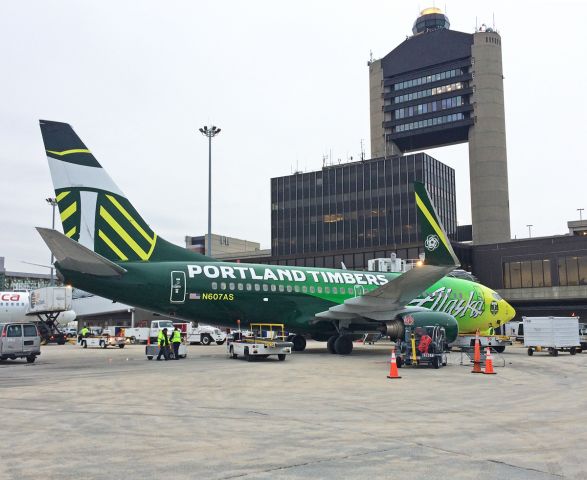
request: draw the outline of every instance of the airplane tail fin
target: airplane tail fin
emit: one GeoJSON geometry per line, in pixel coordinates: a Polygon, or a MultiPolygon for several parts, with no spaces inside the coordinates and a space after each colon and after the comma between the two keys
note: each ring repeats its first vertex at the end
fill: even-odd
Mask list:
{"type": "Polygon", "coordinates": [[[451,266],[458,269],[460,262],[455,253],[448,237],[424,184],[415,181],[415,192],[418,215],[418,219],[421,227],[421,232],[425,250],[425,263],[429,265],[442,266],[451,266]]]}
{"type": "Polygon", "coordinates": [[[59,122],[40,120],[40,126],[50,169],[64,234],[68,237],[104,258],[115,262],[138,261],[214,261],[212,259],[167,242],[155,233],[144,220],[78,136],[69,124],[59,122]]]}

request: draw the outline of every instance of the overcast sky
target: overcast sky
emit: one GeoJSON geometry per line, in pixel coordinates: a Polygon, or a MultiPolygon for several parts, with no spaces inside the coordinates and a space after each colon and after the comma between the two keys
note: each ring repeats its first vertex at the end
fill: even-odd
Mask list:
{"type": "MultiPolygon", "coordinates": [[[[369,108],[367,59],[382,57],[406,38],[419,11],[433,3],[408,0],[278,1],[274,0],[222,1],[126,1],[0,0],[0,57],[2,61],[0,119],[0,256],[6,256],[7,270],[48,271],[21,262],[49,263],[49,253],[33,226],[51,226],[51,209],[43,199],[54,194],[37,119],[69,122],[157,234],[183,246],[185,234],[198,235],[207,231],[207,143],[197,127],[213,123],[223,129],[213,142],[213,232],[260,242],[267,249],[270,245],[270,177],[287,175],[295,168],[306,171],[322,168],[322,156],[331,152],[334,161],[359,158],[362,138],[369,158],[369,108]]],[[[586,95],[587,71],[585,65],[587,1],[493,1],[449,0],[435,4],[446,10],[453,30],[473,33],[476,23],[494,24],[502,36],[512,236],[526,237],[531,223],[533,236],[566,233],[566,221],[578,218],[577,208],[587,207],[585,180],[586,95]]],[[[430,151],[433,156],[456,169],[458,223],[470,224],[470,209],[467,144],[430,151]]]]}

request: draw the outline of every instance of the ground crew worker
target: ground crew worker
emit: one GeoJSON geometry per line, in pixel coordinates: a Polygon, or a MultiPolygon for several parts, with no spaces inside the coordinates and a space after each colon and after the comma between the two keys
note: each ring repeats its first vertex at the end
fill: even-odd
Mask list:
{"type": "Polygon", "coordinates": [[[179,347],[181,343],[181,332],[176,326],[173,332],[172,331],[171,342],[173,347],[174,359],[177,360],[179,359],[179,347]]]}
{"type": "Polygon", "coordinates": [[[81,339],[84,338],[88,337],[90,332],[89,328],[86,326],[84,326],[79,333],[78,338],[78,343],[81,342],[81,339]]]}
{"type": "Polygon", "coordinates": [[[159,333],[158,338],[159,352],[156,360],[161,361],[161,355],[163,355],[166,362],[169,358],[169,339],[167,335],[167,328],[163,328],[159,333]]]}

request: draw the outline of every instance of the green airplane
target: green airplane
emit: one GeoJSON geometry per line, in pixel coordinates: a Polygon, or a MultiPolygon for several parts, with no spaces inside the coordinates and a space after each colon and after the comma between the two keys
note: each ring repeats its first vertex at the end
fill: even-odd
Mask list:
{"type": "Polygon", "coordinates": [[[233,327],[239,323],[260,322],[283,323],[292,336],[295,351],[305,350],[306,338],[327,342],[329,352],[343,355],[351,353],[354,340],[369,332],[380,332],[394,339],[403,337],[405,325],[423,326],[438,325],[445,328],[449,344],[455,340],[459,332],[473,332],[499,326],[514,317],[514,309],[494,291],[478,283],[445,276],[458,267],[459,263],[424,185],[415,182],[414,190],[426,256],[425,263],[402,274],[223,262],[169,243],[152,230],[68,124],[41,120],[40,124],[64,233],[44,228],[36,228],[56,258],[55,266],[68,284],[106,298],[169,316],[233,327]]]}

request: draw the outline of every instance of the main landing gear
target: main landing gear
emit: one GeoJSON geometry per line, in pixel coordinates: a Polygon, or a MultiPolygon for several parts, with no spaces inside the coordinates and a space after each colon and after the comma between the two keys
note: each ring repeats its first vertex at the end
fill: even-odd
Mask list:
{"type": "Polygon", "coordinates": [[[353,341],[351,336],[345,335],[333,335],[328,339],[327,344],[327,348],[330,353],[335,354],[343,355],[347,355],[351,353],[353,349],[353,341]]]}
{"type": "Polygon", "coordinates": [[[293,343],[293,351],[300,352],[305,350],[306,346],[306,338],[301,335],[292,335],[288,337],[288,341],[294,342],[293,343]]]}

